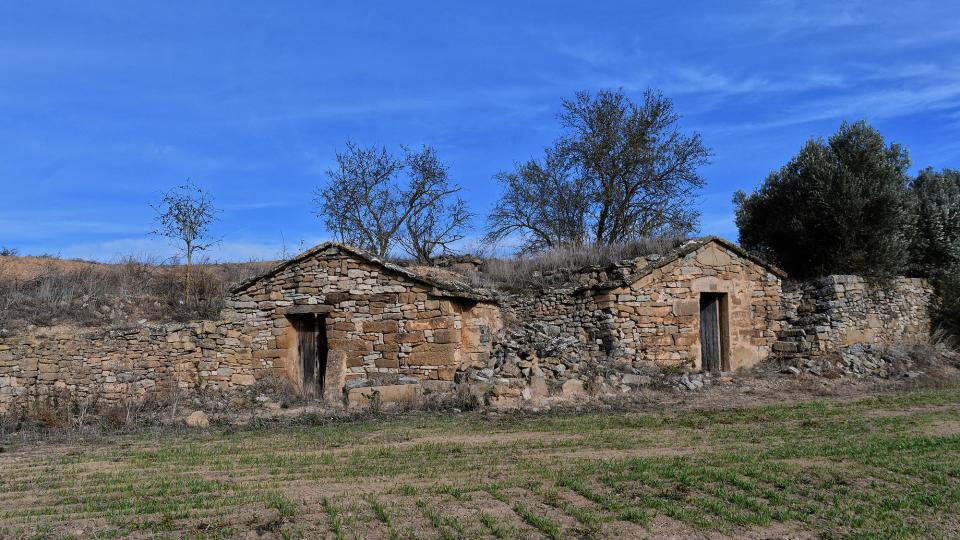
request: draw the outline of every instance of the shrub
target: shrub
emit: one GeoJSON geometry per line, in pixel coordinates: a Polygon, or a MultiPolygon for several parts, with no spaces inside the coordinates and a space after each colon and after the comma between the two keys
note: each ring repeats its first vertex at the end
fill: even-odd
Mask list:
{"type": "Polygon", "coordinates": [[[935,315],[936,323],[942,331],[949,335],[955,343],[960,339],[960,277],[959,268],[952,272],[945,272],[937,282],[939,292],[941,296],[941,304],[935,315]]]}
{"type": "Polygon", "coordinates": [[[910,164],[906,150],[897,144],[887,145],[879,132],[862,121],[844,125],[827,140],[810,140],[790,162],[779,170],[772,172],[758,189],[749,195],[739,192],[734,196],[740,244],[772,260],[794,277],[801,278],[835,274],[856,274],[869,277],[886,278],[901,274],[906,268],[911,213],[907,190],[907,169],[910,164]]]}

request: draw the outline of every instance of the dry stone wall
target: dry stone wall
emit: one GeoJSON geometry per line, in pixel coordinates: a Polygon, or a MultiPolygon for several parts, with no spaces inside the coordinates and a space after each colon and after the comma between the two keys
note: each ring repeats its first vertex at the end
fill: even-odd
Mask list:
{"type": "Polygon", "coordinates": [[[507,329],[498,341],[493,360],[487,370],[468,371],[469,380],[493,385],[493,392],[503,399],[550,393],[577,393],[585,386],[618,386],[622,389],[648,383],[661,368],[697,369],[700,365],[699,301],[701,293],[724,294],[723,310],[729,336],[727,369],[747,368],[767,358],[786,324],[781,279],[767,268],[716,243],[708,242],[675,259],[641,258],[606,270],[592,269],[571,279],[571,285],[508,296],[502,300],[507,329]]]}
{"type": "Polygon", "coordinates": [[[96,398],[107,404],[177,387],[182,389],[211,388],[227,391],[243,389],[266,377],[280,377],[299,383],[301,378],[297,334],[292,321],[302,315],[320,316],[325,326],[329,351],[325,397],[332,402],[342,400],[344,386],[405,376],[417,380],[452,381],[459,367],[488,365],[494,338],[501,328],[497,305],[411,279],[402,269],[393,270],[332,247],[286,266],[234,295],[218,321],[50,336],[21,336],[0,339],[0,413],[16,402],[65,393],[76,399],[96,398]]]}
{"type": "Polygon", "coordinates": [[[269,359],[254,358],[251,354],[251,339],[241,333],[237,325],[227,322],[203,322],[140,327],[135,329],[102,331],[75,334],[13,337],[0,340],[0,412],[7,410],[15,403],[65,394],[75,399],[114,403],[156,392],[163,392],[175,387],[187,391],[202,388],[228,389],[252,385],[258,379],[270,375],[274,367],[269,359]]]}
{"type": "Polygon", "coordinates": [[[927,339],[930,335],[932,322],[931,316],[937,297],[927,280],[912,278],[900,278],[886,284],[872,284],[859,276],[834,275],[807,282],[789,284],[786,288],[784,305],[789,323],[774,346],[778,356],[787,358],[797,356],[814,357],[829,354],[854,344],[883,345],[905,344],[927,339]]]}
{"type": "Polygon", "coordinates": [[[606,325],[613,334],[614,354],[631,358],[635,367],[652,365],[697,368],[701,366],[699,320],[700,296],[703,292],[723,295],[720,309],[728,327],[729,342],[726,346],[729,371],[749,367],[767,358],[776,339],[785,324],[785,315],[782,305],[782,280],[766,268],[746,258],[712,243],[708,243],[699,249],[651,272],[629,285],[611,289],[594,297],[599,308],[613,317],[606,325]]]}

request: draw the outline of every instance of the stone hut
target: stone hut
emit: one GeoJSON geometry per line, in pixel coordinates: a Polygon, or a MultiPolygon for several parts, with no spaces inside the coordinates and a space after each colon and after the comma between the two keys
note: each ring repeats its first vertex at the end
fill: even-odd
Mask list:
{"type": "Polygon", "coordinates": [[[577,274],[571,287],[549,287],[532,295],[517,295],[504,306],[508,319],[526,322],[502,354],[506,373],[521,372],[508,364],[512,363],[523,370],[533,361],[558,382],[570,378],[588,379],[598,372],[642,373],[651,368],[677,368],[686,370],[729,371],[749,367],[769,357],[785,324],[783,304],[783,272],[725,240],[711,236],[686,242],[664,255],[653,254],[603,268],[589,268],[577,274]]]}
{"type": "Polygon", "coordinates": [[[438,280],[390,263],[350,246],[329,242],[317,246],[236,287],[223,318],[240,324],[240,332],[252,338],[252,355],[273,367],[274,372],[295,382],[307,393],[331,401],[341,401],[343,388],[355,389],[358,398],[370,393],[362,388],[396,386],[398,381],[453,381],[458,368],[487,365],[495,335],[500,329],[500,311],[490,296],[457,282],[438,280]]]}
{"type": "Polygon", "coordinates": [[[607,352],[632,358],[635,365],[686,366],[707,371],[729,371],[752,366],[768,357],[784,324],[782,281],[786,276],[783,271],[751,255],[731,242],[715,237],[705,237],[687,242],[666,255],[638,259],[624,276],[585,288],[607,352]]]}

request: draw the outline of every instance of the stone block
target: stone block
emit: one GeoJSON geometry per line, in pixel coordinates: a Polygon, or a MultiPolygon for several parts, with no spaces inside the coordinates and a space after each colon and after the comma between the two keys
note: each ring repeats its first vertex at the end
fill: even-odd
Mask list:
{"type": "Polygon", "coordinates": [[[408,331],[414,331],[431,329],[435,330],[440,329],[453,328],[453,320],[449,317],[433,317],[433,318],[410,320],[406,321],[405,328],[408,331]]]}
{"type": "Polygon", "coordinates": [[[368,404],[375,394],[377,395],[382,403],[401,402],[413,400],[417,398],[421,392],[421,386],[418,384],[407,384],[403,385],[393,385],[371,386],[355,388],[349,390],[347,399],[350,406],[363,406],[368,404]]]}
{"type": "Polygon", "coordinates": [[[406,361],[408,365],[447,366],[456,365],[458,362],[458,351],[451,345],[429,344],[423,344],[414,348],[408,356],[406,361]]]}
{"type": "Polygon", "coordinates": [[[236,373],[231,376],[231,384],[241,386],[249,386],[255,384],[256,378],[252,374],[236,373]]]}
{"type": "Polygon", "coordinates": [[[572,399],[582,398],[586,396],[586,393],[583,381],[576,379],[570,379],[561,385],[561,395],[563,398],[572,399]]]}
{"type": "Polygon", "coordinates": [[[672,311],[675,316],[690,316],[699,314],[699,299],[685,299],[683,300],[678,300],[674,302],[672,311]]]}
{"type": "Polygon", "coordinates": [[[459,343],[461,339],[461,331],[458,329],[442,329],[440,330],[435,330],[433,335],[434,339],[434,343],[442,344],[455,343],[459,343]]]}
{"type": "Polygon", "coordinates": [[[375,367],[382,368],[395,369],[399,368],[399,360],[396,354],[391,354],[387,353],[382,357],[375,360],[375,367]]]}
{"type": "Polygon", "coordinates": [[[397,333],[399,330],[399,326],[397,320],[382,320],[380,321],[368,321],[363,323],[363,331],[369,333],[397,333]]]}

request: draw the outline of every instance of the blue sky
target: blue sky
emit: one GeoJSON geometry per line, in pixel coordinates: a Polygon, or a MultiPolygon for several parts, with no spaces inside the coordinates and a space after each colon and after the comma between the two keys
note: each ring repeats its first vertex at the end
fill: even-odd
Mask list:
{"type": "Polygon", "coordinates": [[[214,233],[224,240],[210,255],[219,260],[271,258],[330,237],[313,213],[312,193],[347,137],[361,144],[436,145],[475,213],[483,217],[499,195],[493,174],[537,154],[556,137],[560,100],[581,89],[620,88],[637,97],[647,86],[659,88],[675,101],[684,129],[700,131],[715,157],[702,172],[707,181],[700,203],[703,233],[736,238],[730,199],[735,189],[751,189],[798,151],[806,138],[833,133],[841,121],[865,118],[891,140],[907,145],[916,168],[960,166],[960,3],[950,2],[283,2],[2,2],[0,9],[0,244],[25,252],[107,260],[127,256],[167,256],[174,252],[165,241],[151,237],[154,204],[165,190],[190,178],[213,193],[222,212],[214,233]]]}

